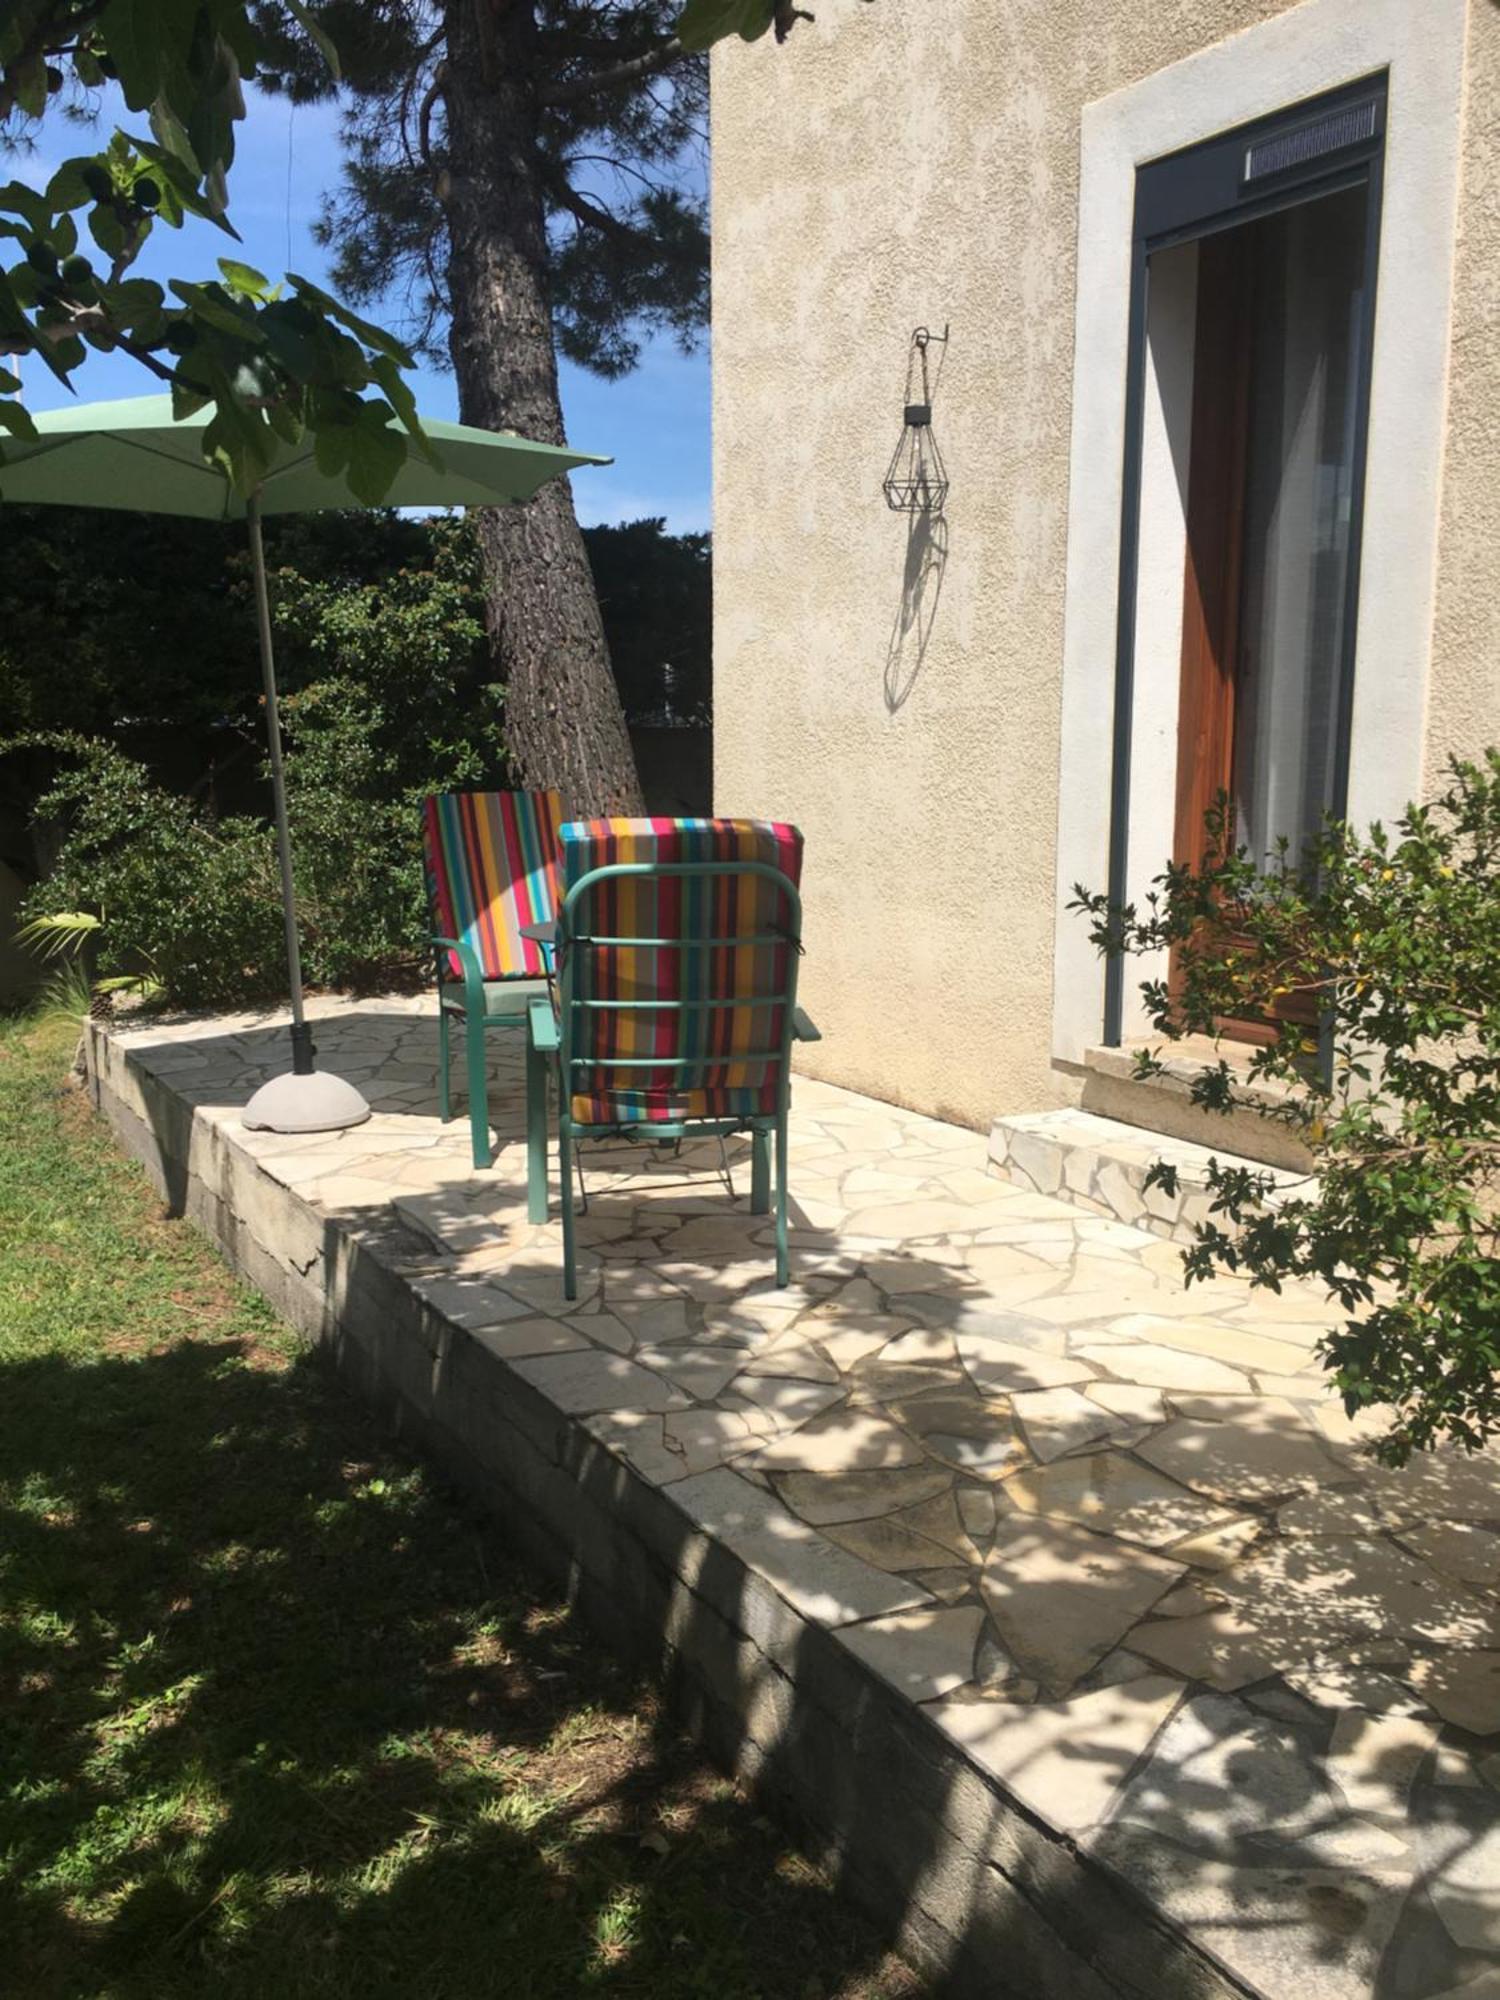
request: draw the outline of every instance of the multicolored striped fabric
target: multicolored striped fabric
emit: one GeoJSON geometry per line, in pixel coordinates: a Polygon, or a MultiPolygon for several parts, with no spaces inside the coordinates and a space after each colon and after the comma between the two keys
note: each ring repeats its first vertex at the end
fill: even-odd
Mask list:
{"type": "MultiPolygon", "coordinates": [[[[572,1076],[571,1116],[576,1124],[609,1126],[774,1114],[778,1108],[787,985],[795,946],[793,908],[778,883],[762,877],[712,871],[701,876],[610,877],[586,891],[573,908],[563,989],[566,1000],[627,1002],[610,1008],[573,1007],[572,1054],[583,1060],[572,1076]],[[590,1063],[633,1056],[687,1059],[687,1069],[590,1067],[590,1063]],[[674,941],[632,946],[594,941],[623,937],[674,941]],[[747,940],[684,949],[681,942],[713,938],[747,940]],[[693,1004],[731,999],[750,1002],[736,1007],[693,1004]],[[750,1060],[751,1052],[773,1051],[770,1059],[750,1060]],[[676,1002],[667,1007],[627,1003],[676,1002]]],[[[591,871],[614,863],[698,863],[758,861],[778,869],[794,887],[800,882],[803,836],[791,825],[735,819],[604,819],[566,824],[562,830],[563,894],[591,871]]]]}
{"type": "MultiPolygon", "coordinates": [[[[562,800],[551,791],[467,793],[428,796],[423,803],[424,849],[430,899],[437,934],[462,941],[474,949],[486,981],[544,976],[546,968],[541,947],[520,935],[521,927],[555,920],[562,800]]],[[[463,977],[455,953],[445,953],[451,977],[463,977]]]]}

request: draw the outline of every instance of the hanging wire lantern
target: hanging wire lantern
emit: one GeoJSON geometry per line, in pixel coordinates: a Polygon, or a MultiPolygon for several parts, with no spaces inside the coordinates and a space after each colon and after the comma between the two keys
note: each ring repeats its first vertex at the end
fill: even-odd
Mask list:
{"type": "Polygon", "coordinates": [[[914,330],[908,357],[904,428],[882,485],[887,504],[892,511],[916,514],[940,514],[950,488],[947,473],[932,427],[932,384],[929,376],[928,349],[935,339],[945,344],[949,335],[946,326],[943,336],[933,336],[925,326],[914,330]],[[912,391],[919,383],[921,400],[912,400],[912,391]]]}

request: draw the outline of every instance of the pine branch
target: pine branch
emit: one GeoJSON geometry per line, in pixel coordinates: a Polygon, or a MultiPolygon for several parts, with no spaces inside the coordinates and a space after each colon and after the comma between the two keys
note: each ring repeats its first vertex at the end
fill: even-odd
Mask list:
{"type": "Polygon", "coordinates": [[[622,238],[633,239],[638,233],[607,209],[597,204],[572,187],[564,178],[549,178],[548,191],[562,208],[583,226],[598,228],[622,238]]]}
{"type": "Polygon", "coordinates": [[[679,39],[673,35],[667,42],[640,56],[588,74],[566,80],[538,94],[540,103],[549,108],[577,102],[594,95],[646,79],[667,69],[684,56],[685,52],[679,39]]]}
{"type": "Polygon", "coordinates": [[[432,151],[432,116],[437,103],[444,90],[447,71],[445,62],[439,62],[429,86],[422,99],[418,112],[418,140],[420,155],[424,164],[431,166],[433,158],[432,151]]]}

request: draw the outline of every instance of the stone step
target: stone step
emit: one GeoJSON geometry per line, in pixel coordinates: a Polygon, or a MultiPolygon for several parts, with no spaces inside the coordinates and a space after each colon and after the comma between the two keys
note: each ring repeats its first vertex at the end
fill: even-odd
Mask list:
{"type": "Polygon", "coordinates": [[[1251,1049],[1246,1045],[1186,1036],[1168,1044],[1156,1039],[1114,1047],[1098,1046],[1085,1051],[1081,1105],[1085,1111],[1162,1136],[1270,1166],[1307,1171],[1311,1159],[1299,1135],[1283,1115],[1289,1095],[1283,1086],[1250,1076],[1251,1049]],[[1195,1079],[1222,1060],[1235,1072],[1240,1103],[1229,1115],[1207,1110],[1192,1102],[1195,1079]],[[1158,1073],[1143,1077],[1137,1074],[1137,1054],[1142,1047],[1150,1049],[1161,1065],[1158,1073]]]}
{"type": "Polygon", "coordinates": [[[1310,1190],[1310,1178],[1293,1170],[1267,1167],[1227,1151],[1164,1135],[1080,1109],[1065,1108],[1046,1112],[1001,1116],[994,1122],[989,1139],[989,1171],[1019,1186],[1050,1195],[1185,1245],[1194,1242],[1196,1224],[1208,1219],[1211,1199],[1207,1184],[1210,1160],[1274,1174],[1280,1190],[1310,1190]],[[1180,1185],[1175,1196],[1145,1182],[1149,1168],[1159,1159],[1177,1167],[1180,1185]]]}

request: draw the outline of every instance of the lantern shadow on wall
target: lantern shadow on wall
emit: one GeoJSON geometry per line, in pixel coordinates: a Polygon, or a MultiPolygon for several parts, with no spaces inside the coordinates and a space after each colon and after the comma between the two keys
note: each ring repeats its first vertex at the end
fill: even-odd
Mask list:
{"type": "Polygon", "coordinates": [[[884,679],[884,696],[888,712],[895,714],[908,698],[923,667],[940,600],[949,547],[948,526],[943,514],[950,486],[933,427],[933,402],[946,358],[948,327],[939,337],[924,327],[915,329],[908,347],[903,430],[882,486],[888,508],[906,517],[906,540],[901,592],[889,640],[884,679]],[[929,352],[934,346],[941,350],[934,368],[929,352]]]}

